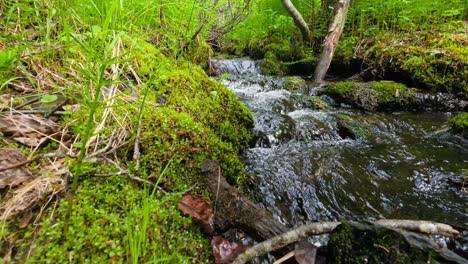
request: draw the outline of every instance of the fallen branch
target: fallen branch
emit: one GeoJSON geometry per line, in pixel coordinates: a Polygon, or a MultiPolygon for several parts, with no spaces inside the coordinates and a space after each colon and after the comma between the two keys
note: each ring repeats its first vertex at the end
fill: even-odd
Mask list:
{"type": "MultiPolygon", "coordinates": [[[[332,232],[341,222],[321,222],[319,223],[313,223],[301,226],[285,233],[281,234],[257,244],[249,248],[237,257],[233,264],[243,264],[257,257],[282,248],[300,240],[310,236],[323,234],[332,232]]],[[[448,225],[429,221],[407,220],[392,220],[385,219],[372,222],[376,225],[387,228],[395,228],[434,235],[455,236],[459,235],[459,232],[448,225]]]]}
{"type": "Polygon", "coordinates": [[[313,223],[301,226],[295,229],[289,231],[257,244],[249,248],[243,253],[239,255],[233,263],[234,264],[242,264],[247,262],[257,257],[282,248],[300,240],[306,238],[310,236],[323,234],[332,232],[341,222],[321,222],[319,223],[313,223]]]}
{"type": "Polygon", "coordinates": [[[449,225],[445,224],[428,221],[410,220],[398,220],[382,219],[374,222],[372,222],[376,225],[382,226],[388,228],[393,228],[404,229],[404,230],[433,235],[442,235],[451,237],[452,236],[458,236],[460,233],[449,225]]]}

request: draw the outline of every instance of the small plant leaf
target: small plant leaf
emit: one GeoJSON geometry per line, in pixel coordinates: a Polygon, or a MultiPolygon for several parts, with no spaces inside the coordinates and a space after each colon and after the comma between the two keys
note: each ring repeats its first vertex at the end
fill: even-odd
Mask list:
{"type": "Polygon", "coordinates": [[[45,103],[51,103],[57,100],[58,98],[58,96],[56,95],[45,95],[41,98],[40,102],[45,103]]]}

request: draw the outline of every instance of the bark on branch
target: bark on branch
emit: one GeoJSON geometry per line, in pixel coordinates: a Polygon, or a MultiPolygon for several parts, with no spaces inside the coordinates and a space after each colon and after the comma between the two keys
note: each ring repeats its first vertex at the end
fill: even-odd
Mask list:
{"type": "Polygon", "coordinates": [[[281,2],[287,11],[293,19],[294,22],[297,27],[301,32],[302,36],[305,41],[310,42],[311,40],[311,34],[307,24],[300,13],[295,7],[291,1],[289,0],[282,0],[281,2]]]}
{"type": "MultiPolygon", "coordinates": [[[[319,223],[313,223],[301,226],[289,231],[257,244],[249,248],[237,257],[233,264],[242,264],[248,262],[256,257],[261,256],[289,245],[293,243],[313,235],[318,235],[332,232],[341,222],[321,222],[319,223]]],[[[374,222],[375,225],[381,226],[387,228],[395,228],[408,230],[433,235],[456,236],[460,233],[449,225],[428,221],[406,220],[392,220],[384,219],[374,222]]]]}

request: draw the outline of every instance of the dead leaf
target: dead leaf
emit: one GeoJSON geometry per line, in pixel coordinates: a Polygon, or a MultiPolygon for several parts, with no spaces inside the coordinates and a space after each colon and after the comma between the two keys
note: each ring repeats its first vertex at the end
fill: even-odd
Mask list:
{"type": "Polygon", "coordinates": [[[32,218],[33,214],[31,210],[30,210],[26,212],[25,212],[19,224],[19,228],[22,229],[26,228],[29,224],[32,218]]]}
{"type": "Polygon", "coordinates": [[[317,251],[317,247],[312,244],[306,240],[302,240],[295,244],[295,247],[294,254],[296,261],[300,264],[315,264],[315,262],[317,251]]]}
{"type": "Polygon", "coordinates": [[[12,196],[5,200],[4,199],[0,205],[0,221],[3,221],[19,214],[27,210],[29,210],[40,204],[44,205],[51,201],[53,197],[64,190],[66,186],[66,181],[60,177],[50,176],[40,176],[18,188],[13,191],[12,196]]]}
{"type": "Polygon", "coordinates": [[[246,249],[246,247],[233,242],[227,240],[221,236],[214,236],[211,241],[211,245],[213,250],[213,254],[215,258],[215,264],[223,264],[232,263],[236,259],[239,254],[243,253],[246,249]]]}
{"type": "Polygon", "coordinates": [[[0,116],[0,131],[4,136],[13,138],[16,141],[31,147],[35,147],[47,140],[47,136],[57,133],[60,127],[54,122],[49,119],[43,118],[33,115],[10,115],[6,116],[0,116]]]}
{"type": "Polygon", "coordinates": [[[178,203],[178,207],[184,214],[188,215],[196,222],[201,225],[204,231],[208,234],[214,234],[214,216],[212,208],[208,204],[203,197],[190,194],[187,193],[182,196],[178,203]]]}
{"type": "MultiPolygon", "coordinates": [[[[32,173],[26,165],[25,165],[3,171],[0,171],[0,189],[7,187],[14,187],[32,179],[32,173]]],[[[27,160],[25,155],[18,149],[10,148],[0,148],[0,168],[4,168],[12,166],[18,164],[27,160]]]]}

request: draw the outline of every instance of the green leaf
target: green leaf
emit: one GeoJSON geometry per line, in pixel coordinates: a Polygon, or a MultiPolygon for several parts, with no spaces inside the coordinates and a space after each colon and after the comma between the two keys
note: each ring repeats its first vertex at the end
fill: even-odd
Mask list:
{"type": "Polygon", "coordinates": [[[45,95],[41,98],[40,102],[45,103],[51,103],[57,100],[58,98],[58,96],[56,95],[45,95]]]}

